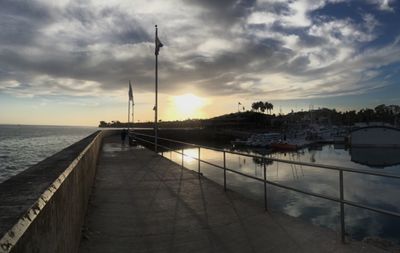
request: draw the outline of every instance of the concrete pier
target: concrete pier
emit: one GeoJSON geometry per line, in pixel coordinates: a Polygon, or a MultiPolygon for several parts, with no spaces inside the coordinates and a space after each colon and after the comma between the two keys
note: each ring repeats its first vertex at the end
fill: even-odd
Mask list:
{"type": "Polygon", "coordinates": [[[199,178],[198,174],[188,170],[144,148],[136,148],[121,145],[118,137],[106,137],[103,142],[95,181],[86,216],[79,252],[232,252],[385,252],[372,246],[359,242],[342,244],[339,235],[327,229],[321,228],[282,214],[265,212],[261,204],[248,199],[232,191],[224,192],[223,187],[203,177],[199,178]]]}

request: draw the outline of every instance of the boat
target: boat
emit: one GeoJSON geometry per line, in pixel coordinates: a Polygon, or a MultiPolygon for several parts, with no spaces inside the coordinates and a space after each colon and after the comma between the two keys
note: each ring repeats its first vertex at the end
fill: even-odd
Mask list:
{"type": "Polygon", "coordinates": [[[295,151],[302,148],[309,146],[315,143],[314,141],[307,140],[301,137],[297,138],[291,138],[284,140],[280,140],[270,144],[271,148],[278,150],[291,151],[295,151]]]}
{"type": "Polygon", "coordinates": [[[400,148],[400,129],[395,127],[387,126],[366,126],[353,130],[350,135],[350,145],[353,147],[375,147],[396,148],[400,148]]]}
{"type": "Polygon", "coordinates": [[[237,140],[231,142],[233,145],[238,146],[260,147],[266,148],[270,146],[272,142],[273,143],[276,142],[281,139],[281,134],[279,133],[264,133],[262,134],[254,134],[250,136],[247,140],[241,140],[237,139],[237,140]]]}
{"type": "Polygon", "coordinates": [[[310,125],[310,126],[306,133],[306,139],[309,140],[315,141],[321,143],[333,143],[334,141],[334,132],[337,131],[333,128],[326,128],[326,127],[314,124],[312,125],[310,125]]]}

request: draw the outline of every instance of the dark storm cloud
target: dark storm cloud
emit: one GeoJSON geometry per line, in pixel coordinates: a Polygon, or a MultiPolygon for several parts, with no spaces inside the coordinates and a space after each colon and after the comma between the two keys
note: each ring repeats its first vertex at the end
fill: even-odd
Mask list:
{"type": "Polygon", "coordinates": [[[256,2],[255,0],[222,0],[218,1],[208,0],[190,0],[187,2],[197,5],[201,6],[207,9],[208,11],[218,13],[223,16],[223,15],[232,14],[230,15],[235,14],[238,16],[243,16],[243,12],[253,7],[256,2]]]}
{"type": "Polygon", "coordinates": [[[0,37],[0,45],[18,45],[31,43],[42,26],[44,26],[53,19],[51,12],[47,6],[30,1],[8,0],[1,0],[0,17],[1,30],[0,37]]]}
{"type": "MultiPolygon", "coordinates": [[[[115,89],[116,84],[125,85],[126,80],[131,79],[133,70],[134,78],[139,87],[144,87],[153,82],[153,73],[152,69],[154,64],[150,51],[149,57],[141,58],[140,57],[121,60],[116,59],[111,52],[107,52],[107,49],[95,52],[87,50],[87,46],[94,43],[131,44],[148,41],[150,37],[140,26],[137,22],[116,8],[109,8],[103,9],[98,12],[94,11],[84,4],[78,4],[72,3],[59,13],[63,14],[62,18],[69,22],[76,22],[82,25],[82,29],[90,31],[97,23],[100,18],[111,18],[112,22],[108,30],[95,34],[99,37],[73,37],[68,43],[76,47],[72,51],[57,47],[57,38],[68,39],[68,35],[62,32],[56,32],[53,45],[46,45],[46,49],[36,46],[42,53],[27,57],[26,52],[10,49],[4,49],[0,51],[1,64],[2,69],[17,69],[25,74],[16,78],[18,80],[25,80],[32,76],[44,74],[54,77],[95,81],[103,84],[103,89],[115,89]],[[94,57],[102,59],[93,62],[94,57]]],[[[194,62],[195,70],[188,72],[177,67],[174,61],[164,62],[168,74],[163,82],[169,88],[180,88],[188,82],[210,76],[210,71],[215,69],[211,74],[217,76],[225,71],[236,72],[242,67],[241,62],[245,59],[249,60],[247,55],[235,55],[230,53],[220,56],[211,62],[199,61],[194,62]]],[[[222,84],[233,79],[235,74],[231,74],[211,79],[212,83],[204,82],[204,90],[218,82],[222,84]]],[[[35,33],[25,33],[31,38],[23,40],[27,45],[32,46],[34,39],[40,36],[35,33]]],[[[7,13],[21,19],[21,14],[16,11],[7,13]]],[[[43,7],[33,5],[30,12],[37,13],[33,10],[43,7]]],[[[221,88],[222,92],[226,92],[226,88],[221,88]]],[[[36,16],[42,21],[41,15],[36,16]]],[[[27,13],[22,11],[24,15],[31,14],[27,13]]],[[[223,3],[218,8],[223,8],[223,3]]],[[[29,20],[35,21],[35,18],[29,20]]]]}
{"type": "Polygon", "coordinates": [[[291,13],[291,11],[289,7],[289,1],[285,2],[277,2],[272,1],[268,2],[264,2],[260,3],[257,7],[257,11],[263,11],[268,13],[272,13],[282,15],[287,15],[291,13]]]}
{"type": "MultiPolygon", "coordinates": [[[[39,75],[44,73],[53,77],[70,78],[81,80],[85,80],[96,81],[100,83],[104,83],[104,88],[114,89],[115,88],[112,84],[128,80],[133,69],[136,73],[143,74],[153,66],[153,61],[143,59],[137,60],[131,59],[123,61],[113,59],[111,54],[105,57],[105,59],[94,64],[89,63],[94,56],[89,52],[76,52],[69,54],[66,56],[62,53],[56,52],[58,53],[49,54],[44,58],[40,55],[26,59],[25,55],[9,51],[4,51],[0,54],[0,58],[5,61],[9,65],[31,75],[39,75]]],[[[141,75],[136,75],[139,79],[141,75]]]]}
{"type": "Polygon", "coordinates": [[[177,68],[173,63],[165,63],[164,71],[170,74],[163,79],[163,83],[168,85],[163,89],[167,89],[172,86],[176,89],[181,89],[187,84],[196,82],[200,84],[197,88],[207,91],[213,90],[214,95],[227,95],[241,93],[247,93],[249,90],[239,87],[242,82],[251,80],[254,83],[259,83],[257,78],[240,77],[239,73],[255,73],[262,72],[266,73],[275,71],[285,63],[290,58],[291,54],[290,50],[284,50],[280,48],[279,43],[270,43],[264,42],[258,43],[250,42],[245,44],[234,53],[230,52],[221,53],[210,61],[208,58],[200,57],[192,59],[193,69],[189,71],[184,69],[177,68]]]}
{"type": "Polygon", "coordinates": [[[79,22],[86,30],[95,29],[101,20],[110,20],[111,22],[105,24],[105,30],[97,37],[91,38],[94,40],[86,41],[87,43],[100,42],[109,42],[119,44],[129,44],[149,41],[151,40],[149,34],[142,28],[140,23],[135,18],[116,7],[112,8],[110,7],[106,7],[99,10],[95,10],[86,2],[80,2],[77,4],[72,2],[72,3],[68,5],[64,13],[65,18],[70,22],[79,22]]]}
{"type": "MultiPolygon", "coordinates": [[[[2,73],[0,79],[5,80],[12,78],[20,82],[32,82],[36,76],[45,75],[53,77],[66,78],[81,80],[95,81],[104,84],[104,88],[110,88],[117,82],[125,81],[131,77],[132,69],[142,74],[145,69],[151,68],[150,59],[136,59],[116,60],[113,54],[107,48],[96,51],[90,50],[89,47],[97,44],[104,43],[111,45],[120,45],[144,42],[150,40],[149,36],[142,28],[137,21],[116,8],[108,8],[97,11],[82,3],[72,3],[60,10],[50,8],[37,2],[25,1],[3,1],[0,11],[0,21],[2,25],[2,33],[0,33],[0,69],[2,73]],[[50,36],[44,34],[43,29],[64,20],[65,25],[77,23],[81,25],[82,36],[77,37],[65,32],[61,29],[50,36]],[[103,25],[105,29],[96,31],[99,20],[109,18],[111,22],[103,25]],[[69,44],[67,48],[62,47],[65,43],[69,44]],[[96,36],[86,36],[91,34],[92,33],[96,36]],[[58,16],[57,20],[53,16],[58,16]]],[[[43,80],[39,85],[46,86],[43,80]]]]}
{"type": "Polygon", "coordinates": [[[188,3],[189,3],[203,7],[206,11],[202,15],[204,20],[208,19],[216,23],[210,25],[225,26],[230,26],[234,25],[247,15],[256,2],[256,0],[223,0],[219,1],[209,0],[189,0],[188,3]]]}
{"type": "Polygon", "coordinates": [[[306,34],[303,34],[301,37],[300,43],[299,41],[300,46],[307,47],[316,47],[321,46],[326,43],[328,43],[328,42],[325,38],[321,37],[314,36],[306,34]]]}

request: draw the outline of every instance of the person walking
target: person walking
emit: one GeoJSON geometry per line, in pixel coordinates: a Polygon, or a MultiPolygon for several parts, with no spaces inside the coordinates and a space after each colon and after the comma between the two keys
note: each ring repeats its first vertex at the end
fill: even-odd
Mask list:
{"type": "Polygon", "coordinates": [[[125,145],[125,141],[127,133],[126,129],[122,129],[121,134],[121,144],[124,145],[125,145]]]}

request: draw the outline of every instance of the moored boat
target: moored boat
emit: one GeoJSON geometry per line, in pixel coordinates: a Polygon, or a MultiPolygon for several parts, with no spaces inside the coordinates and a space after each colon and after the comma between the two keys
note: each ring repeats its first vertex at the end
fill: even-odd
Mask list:
{"type": "Polygon", "coordinates": [[[276,142],[281,139],[281,134],[277,133],[265,133],[261,134],[254,134],[251,136],[246,140],[237,140],[230,142],[234,145],[237,146],[241,146],[260,147],[265,147],[263,148],[269,147],[272,143],[276,142]]]}

